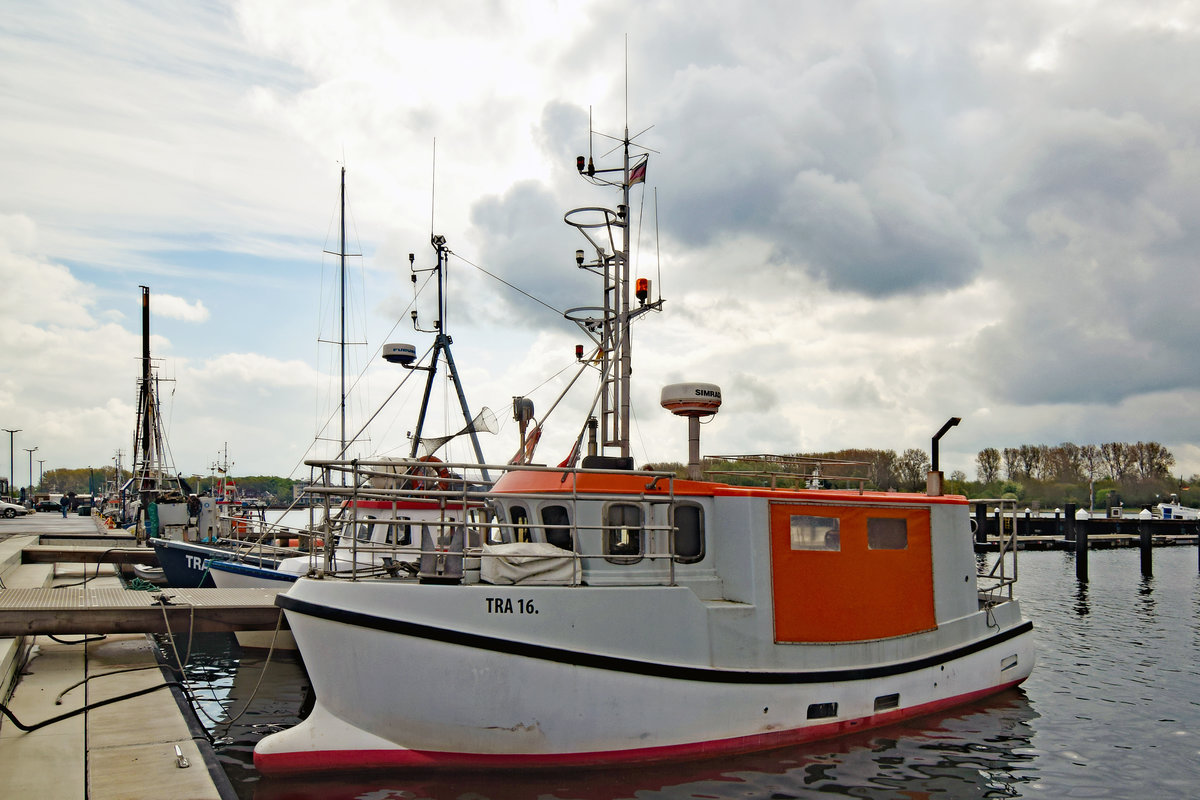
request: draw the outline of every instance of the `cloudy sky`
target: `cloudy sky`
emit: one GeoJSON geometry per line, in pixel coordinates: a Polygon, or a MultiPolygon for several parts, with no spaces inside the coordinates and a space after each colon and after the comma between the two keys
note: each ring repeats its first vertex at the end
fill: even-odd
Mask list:
{"type": "MultiPolygon", "coordinates": [[[[518,444],[510,400],[528,394],[543,413],[572,374],[574,344],[585,341],[560,312],[600,302],[598,280],[573,265],[582,239],[562,222],[566,209],[618,202],[577,177],[574,156],[589,151],[588,127],[619,137],[626,123],[651,153],[648,182],[634,196],[635,273],[653,279],[666,305],[636,323],[633,444],[637,461],[686,460],[686,425],[657,406],[661,385],[686,380],[720,384],[725,406],[703,433],[704,452],[796,452],[855,447],[922,448],[950,415],[964,420],[942,440],[942,468],[974,474],[974,453],[986,446],[1157,440],[1172,450],[1184,475],[1200,471],[1199,152],[1200,9],[1188,2],[683,2],[227,2],[179,3],[9,1],[0,11],[0,425],[16,433],[16,482],[27,482],[29,447],[45,467],[103,465],[131,449],[141,333],[139,284],[151,287],[152,339],[173,460],[181,471],[205,473],[226,447],[237,474],[294,474],[316,438],[339,435],[328,423],[338,390],[336,336],[338,247],[339,169],[347,169],[351,324],[351,433],[400,385],[357,453],[405,454],[422,378],[378,359],[384,341],[409,341],[424,351],[435,307],[427,272],[412,282],[408,254],[431,266],[430,232],[445,236],[450,247],[448,328],[471,407],[494,409],[501,429],[482,441],[491,460],[508,460],[518,444]]],[[[556,463],[568,452],[594,391],[588,375],[548,421],[538,459],[556,463]]],[[[454,395],[437,389],[438,419],[454,395]]]]}

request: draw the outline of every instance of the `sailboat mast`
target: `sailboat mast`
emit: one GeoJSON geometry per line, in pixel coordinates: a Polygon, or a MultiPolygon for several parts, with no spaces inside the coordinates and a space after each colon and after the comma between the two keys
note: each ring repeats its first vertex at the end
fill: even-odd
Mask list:
{"type": "Polygon", "coordinates": [[[140,446],[141,460],[144,471],[151,460],[152,436],[151,378],[150,337],[150,299],[148,286],[140,286],[142,293],[142,375],[139,396],[139,410],[141,414],[141,436],[140,446]]]}
{"type": "Polygon", "coordinates": [[[346,446],[346,335],[346,235],[345,212],[345,169],[344,164],[341,168],[340,212],[340,244],[339,248],[340,270],[340,334],[339,338],[340,352],[340,400],[339,404],[340,416],[339,458],[345,458],[346,446]]]}

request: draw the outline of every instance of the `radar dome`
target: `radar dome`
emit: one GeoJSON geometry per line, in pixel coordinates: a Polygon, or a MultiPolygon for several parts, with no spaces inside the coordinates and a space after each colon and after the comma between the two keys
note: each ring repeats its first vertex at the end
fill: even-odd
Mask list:
{"type": "Polygon", "coordinates": [[[412,363],[416,358],[416,353],[414,345],[403,343],[390,343],[384,345],[382,352],[383,358],[389,362],[394,363],[399,363],[406,366],[412,363]]]}
{"type": "Polygon", "coordinates": [[[721,388],[713,383],[692,383],[669,384],[661,390],[660,405],[678,416],[691,417],[709,416],[716,413],[721,404],[721,388]]]}

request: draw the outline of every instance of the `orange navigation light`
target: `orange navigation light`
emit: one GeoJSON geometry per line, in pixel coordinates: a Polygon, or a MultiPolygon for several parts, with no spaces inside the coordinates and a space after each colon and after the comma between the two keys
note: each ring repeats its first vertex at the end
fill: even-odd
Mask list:
{"type": "Polygon", "coordinates": [[[640,303],[644,305],[648,297],[650,284],[649,280],[645,278],[638,278],[635,285],[636,289],[635,290],[636,296],[640,303]]]}
{"type": "Polygon", "coordinates": [[[575,355],[577,360],[582,360],[583,356],[584,348],[582,344],[577,344],[575,347],[575,355]]]}

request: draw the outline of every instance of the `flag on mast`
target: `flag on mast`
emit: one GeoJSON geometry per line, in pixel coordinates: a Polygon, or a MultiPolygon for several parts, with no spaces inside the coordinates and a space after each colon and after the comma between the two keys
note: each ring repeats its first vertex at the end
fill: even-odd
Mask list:
{"type": "Polygon", "coordinates": [[[646,172],[648,160],[648,154],[641,159],[641,161],[630,170],[629,187],[639,183],[644,183],[646,178],[646,172]]]}

